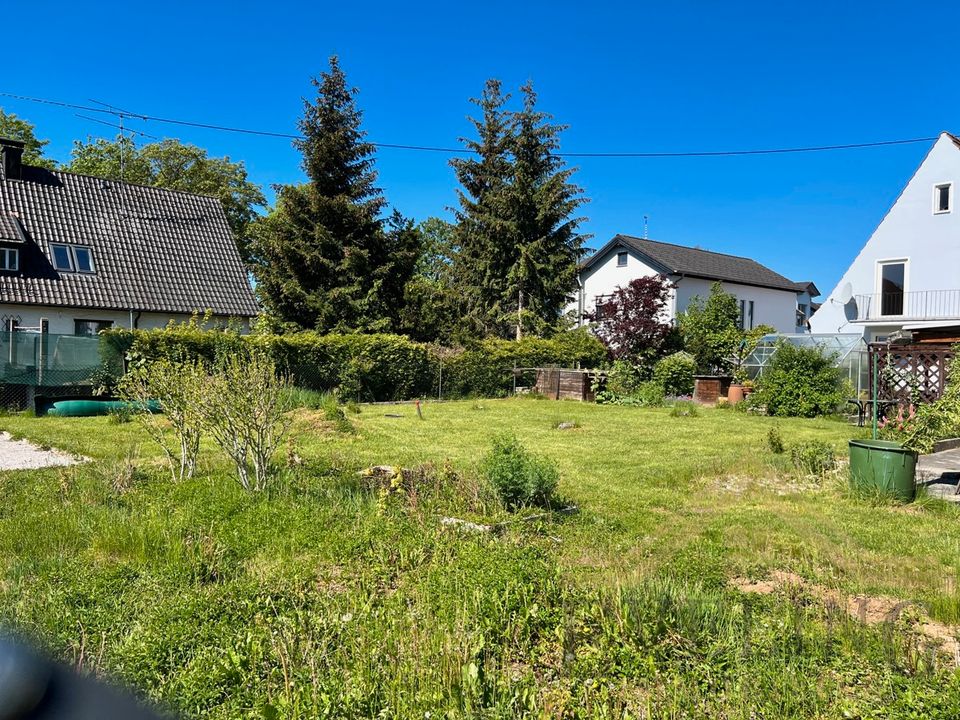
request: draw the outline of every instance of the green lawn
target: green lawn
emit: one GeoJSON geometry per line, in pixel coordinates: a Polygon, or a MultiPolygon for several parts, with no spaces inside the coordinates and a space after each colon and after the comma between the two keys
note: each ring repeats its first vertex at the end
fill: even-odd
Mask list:
{"type": "Polygon", "coordinates": [[[365,406],[350,418],[357,432],[337,433],[317,413],[299,410],[281,478],[269,493],[250,497],[237,488],[217,451],[205,447],[200,477],[175,485],[135,423],[114,424],[105,419],[1,417],[0,429],[93,458],[73,468],[0,473],[0,617],[83,669],[115,676],[189,716],[220,717],[703,717],[900,717],[957,716],[960,705],[960,680],[944,659],[934,663],[905,628],[868,628],[792,591],[760,597],[731,590],[728,579],[786,570],[845,595],[864,593],[919,601],[931,618],[960,624],[956,579],[960,556],[960,511],[929,499],[903,507],[853,498],[845,491],[842,473],[818,482],[797,476],[788,457],[790,446],[812,439],[830,442],[841,457],[856,429],[832,420],[773,420],[727,410],[702,410],[697,417],[672,417],[670,411],[516,399],[426,404],[420,421],[411,406],[365,406]],[[478,488],[477,467],[495,433],[513,431],[529,449],[554,459],[561,472],[560,494],[581,512],[540,521],[510,523],[502,536],[467,535],[439,528],[442,514],[492,522],[511,518],[478,488]],[[355,471],[372,464],[414,466],[432,462],[440,479],[417,496],[385,497],[364,488],[355,471]],[[771,453],[766,434],[777,426],[789,449],[784,456],[771,453]]]}

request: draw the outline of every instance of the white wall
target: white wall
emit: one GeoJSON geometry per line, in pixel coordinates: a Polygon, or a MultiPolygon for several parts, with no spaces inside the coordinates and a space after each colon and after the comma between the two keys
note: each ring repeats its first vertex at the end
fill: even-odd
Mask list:
{"type": "MultiPolygon", "coordinates": [[[[610,296],[618,287],[624,287],[635,278],[657,275],[658,271],[645,263],[630,249],[621,246],[613,248],[586,272],[581,273],[584,312],[594,312],[596,296],[610,296]],[[616,267],[617,253],[626,250],[628,254],[627,267],[616,267]]],[[[748,286],[731,283],[722,283],[725,291],[747,301],[754,300],[754,326],[765,324],[772,326],[779,332],[792,333],[796,331],[796,312],[797,294],[793,291],[786,291],[748,286]]],[[[695,278],[686,277],[676,280],[677,289],[671,293],[665,320],[674,320],[678,312],[684,311],[694,296],[708,297],[712,281],[695,278]]],[[[577,312],[577,302],[568,307],[568,311],[577,312]]]]}
{"type": "MultiPolygon", "coordinates": [[[[583,311],[589,313],[595,311],[595,297],[600,296],[610,296],[619,288],[627,286],[631,281],[637,278],[658,275],[657,271],[646,264],[630,249],[620,246],[615,246],[587,271],[581,273],[580,279],[582,284],[583,311]],[[628,253],[627,263],[626,267],[617,267],[617,254],[624,251],[628,253]]],[[[567,310],[577,313],[578,308],[576,300],[567,310]]],[[[674,316],[671,311],[670,320],[674,316]]]]}
{"type": "MultiPolygon", "coordinates": [[[[114,326],[126,328],[131,327],[131,317],[129,312],[35,306],[0,304],[0,321],[10,317],[17,318],[20,326],[34,327],[39,326],[41,318],[49,320],[49,333],[55,334],[73,335],[75,330],[74,320],[99,320],[112,321],[114,326]]],[[[137,324],[138,329],[152,329],[165,327],[170,321],[184,322],[190,319],[191,315],[179,314],[145,313],[140,314],[137,324]]],[[[245,330],[250,328],[245,320],[242,325],[245,330]]],[[[6,322],[0,322],[0,328],[5,327],[6,322]]],[[[132,316],[137,320],[137,312],[132,316]]]]}
{"type": "MultiPolygon", "coordinates": [[[[734,296],[739,300],[754,301],[753,326],[768,325],[781,333],[796,333],[797,292],[742,285],[728,282],[722,282],[724,291],[734,296]]],[[[706,299],[709,295],[713,280],[685,277],[677,281],[676,311],[683,312],[694,297],[698,296],[706,299]]]]}
{"type": "Polygon", "coordinates": [[[879,292],[877,285],[877,260],[907,259],[905,291],[960,289],[960,167],[960,151],[949,136],[942,134],[899,197],[823,304],[810,321],[813,333],[862,333],[870,340],[879,335],[883,336],[903,325],[891,326],[888,319],[883,326],[849,322],[856,317],[853,303],[845,307],[840,301],[841,289],[849,282],[854,294],[873,294],[879,292]],[[933,214],[933,187],[944,182],[953,182],[952,212],[944,214],[933,214]]]}

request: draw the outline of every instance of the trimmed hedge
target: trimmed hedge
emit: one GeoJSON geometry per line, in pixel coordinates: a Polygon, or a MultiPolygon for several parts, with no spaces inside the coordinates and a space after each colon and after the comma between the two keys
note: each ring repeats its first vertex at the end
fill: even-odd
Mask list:
{"type": "Polygon", "coordinates": [[[450,349],[414,342],[403,336],[384,334],[318,334],[310,331],[284,335],[257,334],[244,336],[229,330],[203,330],[192,323],[152,331],[112,329],[101,334],[101,352],[106,368],[122,368],[124,359],[133,363],[162,358],[173,360],[195,358],[211,362],[222,356],[243,352],[252,347],[260,348],[291,376],[297,386],[320,391],[338,390],[343,397],[367,401],[400,400],[437,394],[442,376],[442,397],[485,396],[503,396],[512,388],[512,368],[548,365],[596,367],[606,358],[606,351],[601,343],[585,330],[567,332],[549,339],[526,338],[518,342],[502,340],[483,340],[466,349],[450,349]]]}

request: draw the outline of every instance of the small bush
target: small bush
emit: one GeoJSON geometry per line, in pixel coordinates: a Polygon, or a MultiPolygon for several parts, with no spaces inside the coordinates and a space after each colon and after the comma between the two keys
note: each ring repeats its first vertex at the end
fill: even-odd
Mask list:
{"type": "Polygon", "coordinates": [[[692,355],[682,351],[667,356],[658,361],[654,367],[653,374],[653,379],[661,385],[667,395],[678,396],[692,394],[694,389],[694,376],[696,369],[696,362],[692,355]]]}
{"type": "Polygon", "coordinates": [[[332,393],[324,393],[320,402],[320,407],[326,420],[332,423],[338,432],[346,433],[350,433],[354,431],[354,427],[350,421],[346,416],[343,409],[340,405],[336,394],[332,393]]]}
{"type": "Polygon", "coordinates": [[[655,381],[649,381],[642,384],[637,391],[636,396],[642,406],[649,407],[659,407],[663,406],[665,399],[665,394],[663,386],[659,383],[655,381]]]}
{"type": "Polygon", "coordinates": [[[797,470],[805,474],[821,477],[836,468],[836,455],[832,446],[822,441],[815,440],[799,443],[791,448],[791,459],[797,470]]]}
{"type": "Polygon", "coordinates": [[[674,404],[670,414],[673,417],[697,417],[699,414],[699,410],[696,403],[692,401],[682,400],[675,403],[674,404]]]}
{"type": "Polygon", "coordinates": [[[494,439],[492,449],[483,461],[482,470],[486,478],[496,490],[503,503],[510,509],[525,505],[550,506],[559,478],[559,473],[555,465],[547,459],[529,453],[514,435],[499,435],[494,439]]]}
{"type": "Polygon", "coordinates": [[[785,446],[782,435],[778,426],[774,426],[769,429],[767,436],[767,441],[768,447],[773,454],[783,454],[785,451],[785,446]]]}
{"type": "Polygon", "coordinates": [[[820,347],[800,347],[787,342],[780,342],[767,370],[758,380],[758,390],[749,396],[750,407],[764,406],[769,415],[811,417],[831,415],[842,405],[849,392],[841,370],[834,365],[835,355],[825,355],[820,347]]]}

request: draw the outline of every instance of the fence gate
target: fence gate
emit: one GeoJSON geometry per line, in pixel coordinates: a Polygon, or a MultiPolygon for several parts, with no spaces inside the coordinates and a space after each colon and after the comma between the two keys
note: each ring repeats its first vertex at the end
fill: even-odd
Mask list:
{"type": "Polygon", "coordinates": [[[876,367],[877,387],[877,397],[881,400],[889,400],[903,405],[933,402],[940,398],[945,389],[950,361],[955,354],[951,345],[915,345],[889,346],[883,343],[869,344],[869,371],[871,398],[873,394],[874,371],[876,367]]]}

